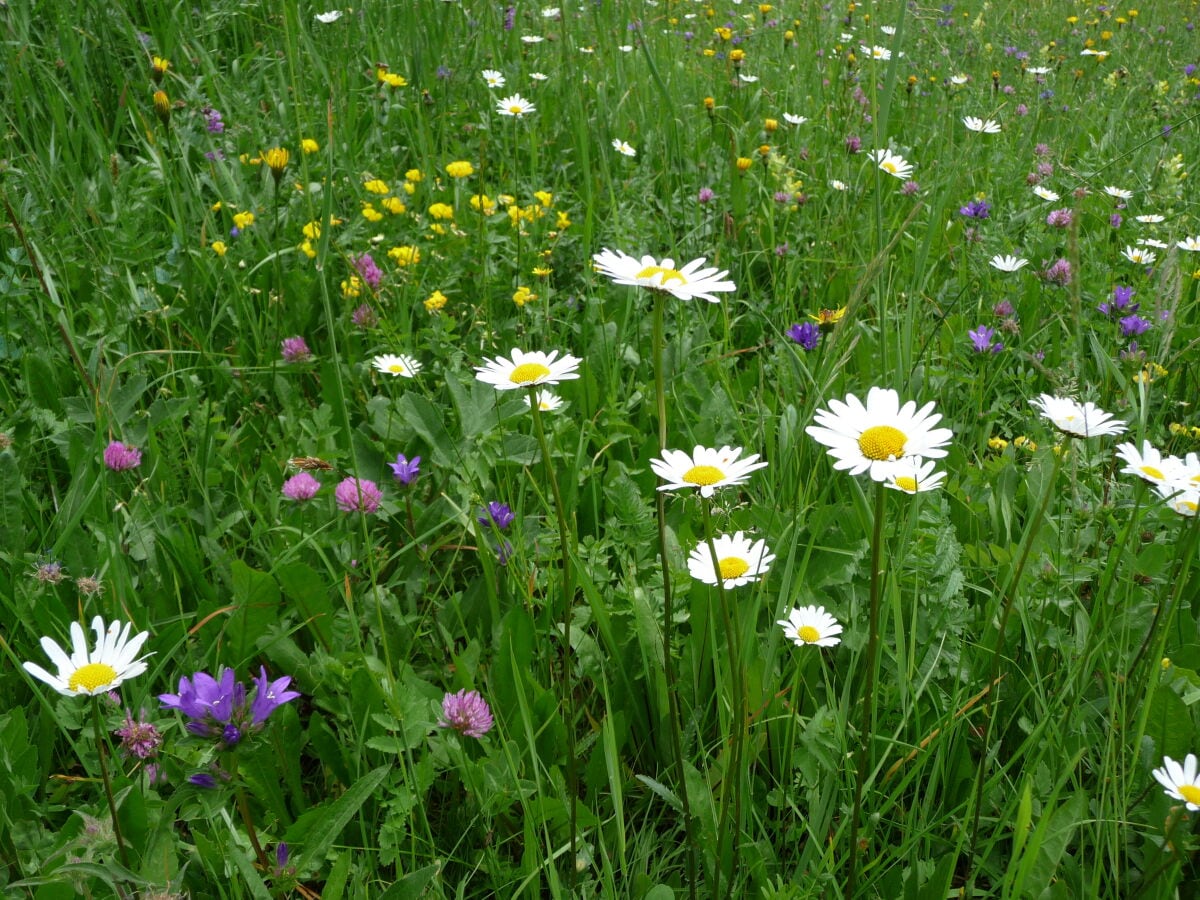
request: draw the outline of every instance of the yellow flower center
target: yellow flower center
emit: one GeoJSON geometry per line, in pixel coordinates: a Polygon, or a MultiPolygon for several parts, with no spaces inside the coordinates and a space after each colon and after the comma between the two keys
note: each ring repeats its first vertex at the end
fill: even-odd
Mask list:
{"type": "Polygon", "coordinates": [[[388,366],[388,371],[393,374],[402,374],[406,371],[405,367],[401,364],[397,363],[393,363],[388,366]]]}
{"type": "Polygon", "coordinates": [[[718,567],[723,580],[731,580],[739,577],[749,570],[749,565],[747,561],[738,557],[726,557],[718,561],[718,567]]]}
{"type": "Polygon", "coordinates": [[[816,628],[810,625],[804,625],[798,629],[797,636],[806,643],[814,643],[820,639],[820,634],[816,628]]]}
{"type": "Polygon", "coordinates": [[[868,428],[860,436],[858,440],[860,449],[867,458],[873,460],[879,460],[898,459],[904,455],[904,448],[907,438],[903,432],[891,426],[880,425],[868,428]]]}
{"type": "Polygon", "coordinates": [[[514,384],[528,384],[535,383],[551,374],[551,370],[542,363],[523,363],[514,368],[508,379],[514,384]]]}
{"type": "Polygon", "coordinates": [[[1194,515],[1200,507],[1195,501],[1183,500],[1178,501],[1178,506],[1189,511],[1194,515]]]}
{"type": "Polygon", "coordinates": [[[905,491],[911,493],[917,492],[918,488],[918,484],[915,478],[907,476],[902,476],[895,479],[896,486],[905,491]]]}
{"type": "Polygon", "coordinates": [[[514,115],[521,115],[524,111],[522,106],[515,104],[508,106],[508,112],[514,115]]]}
{"type": "Polygon", "coordinates": [[[1177,789],[1181,796],[1188,802],[1198,805],[1200,805],[1200,786],[1192,785],[1180,785],[1177,789]]]}
{"type": "Polygon", "coordinates": [[[73,691],[87,690],[92,691],[115,680],[117,676],[115,669],[106,663],[95,662],[87,664],[77,669],[71,676],[68,682],[68,688],[73,691]]]}
{"type": "Polygon", "coordinates": [[[1200,473],[1191,477],[1190,481],[1194,483],[1200,484],[1200,473]]]}
{"type": "Polygon", "coordinates": [[[664,286],[671,281],[676,281],[683,285],[687,284],[688,280],[682,273],[675,269],[671,269],[658,266],[648,266],[639,271],[635,277],[639,279],[649,279],[657,277],[660,285],[664,286]]]}
{"type": "Polygon", "coordinates": [[[1150,478],[1156,480],[1163,480],[1164,476],[1160,469],[1148,465],[1144,465],[1138,470],[1150,478]]]}
{"type": "Polygon", "coordinates": [[[681,479],[684,482],[700,486],[708,486],[716,484],[725,478],[725,474],[719,469],[713,466],[699,465],[691,468],[684,473],[681,479]]]}
{"type": "Polygon", "coordinates": [[[886,171],[892,174],[896,174],[898,168],[894,162],[890,161],[886,161],[881,164],[881,168],[886,171]]]}

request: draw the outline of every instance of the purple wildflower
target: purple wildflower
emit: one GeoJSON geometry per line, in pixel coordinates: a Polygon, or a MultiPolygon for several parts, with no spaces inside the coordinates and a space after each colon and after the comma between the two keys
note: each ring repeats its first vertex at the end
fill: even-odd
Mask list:
{"type": "Polygon", "coordinates": [[[789,203],[793,197],[788,191],[778,191],[773,194],[773,201],[781,205],[789,203]]]}
{"type": "Polygon", "coordinates": [[[913,180],[908,180],[901,187],[901,193],[906,196],[910,196],[919,192],[920,188],[919,183],[913,180]]]}
{"type": "Polygon", "coordinates": [[[494,723],[492,714],[486,700],[476,691],[462,690],[453,694],[446,694],[442,703],[442,718],[438,723],[438,727],[451,728],[466,737],[480,738],[492,729],[494,723]]]}
{"type": "Polygon", "coordinates": [[[786,333],[789,338],[800,345],[806,351],[810,351],[816,348],[820,338],[820,328],[816,323],[808,321],[791,326],[786,333]]]}
{"type": "Polygon", "coordinates": [[[281,353],[284,361],[290,363],[308,361],[313,356],[303,337],[299,336],[294,336],[284,339],[281,343],[281,353]]]}
{"type": "Polygon", "coordinates": [[[411,484],[419,474],[420,456],[415,456],[410,460],[402,453],[398,453],[395,462],[390,464],[395,479],[406,486],[411,484]]]}
{"type": "Polygon", "coordinates": [[[357,327],[364,329],[370,329],[374,327],[378,324],[378,316],[370,305],[364,303],[354,309],[351,315],[351,321],[357,327]]]}
{"type": "Polygon", "coordinates": [[[205,107],[202,111],[206,118],[206,129],[211,134],[222,134],[225,129],[225,125],[222,119],[222,114],[216,109],[209,107],[205,107]]]}
{"type": "Polygon", "coordinates": [[[1010,301],[1006,300],[1002,300],[993,306],[993,314],[998,317],[1005,318],[1013,316],[1016,311],[1010,301]]]}
{"type": "Polygon", "coordinates": [[[845,139],[845,145],[846,151],[850,154],[856,154],[860,152],[862,143],[861,138],[855,135],[848,135],[845,139]]]}
{"type": "Polygon", "coordinates": [[[516,518],[508,504],[497,501],[490,501],[483,509],[483,514],[476,518],[480,525],[487,527],[493,525],[500,531],[506,530],[516,518]]]}
{"type": "Polygon", "coordinates": [[[349,477],[339,483],[335,489],[335,501],[339,509],[345,512],[360,512],[368,514],[374,513],[379,509],[382,498],[381,492],[375,483],[369,480],[349,477]]]}
{"type": "Polygon", "coordinates": [[[213,775],[205,773],[198,773],[188,777],[188,782],[198,787],[206,789],[214,789],[216,786],[216,781],[213,775]]]}
{"type": "Polygon", "coordinates": [[[146,759],[157,755],[158,749],[162,742],[161,735],[154,724],[145,721],[145,710],[140,711],[137,721],[127,709],[124,724],[113,733],[120,738],[120,747],[127,754],[138,759],[146,759]]]}
{"type": "Polygon", "coordinates": [[[1110,226],[1115,229],[1121,227],[1123,220],[1120,214],[1114,212],[1110,217],[1110,226]]]}
{"type": "Polygon", "coordinates": [[[704,187],[699,190],[697,197],[698,202],[703,205],[707,204],[713,200],[715,196],[714,191],[708,187],[704,187]]]}
{"type": "Polygon", "coordinates": [[[1047,282],[1061,286],[1066,286],[1070,284],[1072,280],[1072,269],[1069,261],[1063,257],[1052,262],[1041,274],[1043,279],[1047,282]]]}
{"type": "Polygon", "coordinates": [[[123,443],[119,441],[112,441],[105,449],[103,453],[103,459],[107,468],[113,471],[123,471],[135,468],[141,464],[142,456],[140,449],[123,443]]]}
{"type": "Polygon", "coordinates": [[[366,284],[373,290],[378,290],[382,279],[383,273],[378,267],[369,253],[365,253],[356,258],[352,258],[355,268],[366,284]]]}
{"type": "Polygon", "coordinates": [[[508,562],[514,553],[514,548],[511,542],[507,540],[504,540],[496,547],[497,559],[498,564],[506,567],[508,562]]]}
{"type": "Polygon", "coordinates": [[[1131,302],[1135,292],[1131,286],[1116,285],[1113,289],[1111,300],[1098,305],[1097,309],[1103,314],[1111,317],[1115,317],[1122,314],[1132,314],[1138,311],[1140,304],[1131,302]]]}
{"type": "Polygon", "coordinates": [[[1153,327],[1151,322],[1135,314],[1120,318],[1118,323],[1123,337],[1134,337],[1143,333],[1153,327]]]}
{"type": "Polygon", "coordinates": [[[1028,114],[1028,107],[1022,103],[1017,106],[1015,112],[1020,116],[1024,116],[1028,114]]]}
{"type": "Polygon", "coordinates": [[[176,709],[189,719],[185,726],[192,735],[216,740],[222,748],[237,746],[245,738],[261,731],[266,720],[281,705],[301,696],[299,692],[286,690],[292,679],[286,676],[270,682],[264,667],[260,667],[260,676],[252,681],[254,691],[252,699],[247,703],[247,688],[236,679],[232,668],[223,668],[217,680],[204,671],[180,679],[178,693],[158,695],[163,709],[176,709]]]}
{"type": "Polygon", "coordinates": [[[990,217],[990,203],[985,200],[972,200],[958,210],[961,215],[968,218],[983,220],[990,217]]]}
{"type": "Polygon", "coordinates": [[[1003,349],[1003,343],[991,341],[995,334],[995,329],[981,324],[974,331],[968,331],[968,336],[972,343],[974,351],[978,353],[992,352],[997,353],[1003,349]]]}
{"type": "Polygon", "coordinates": [[[1051,149],[1046,143],[1039,143],[1035,145],[1034,154],[1039,157],[1045,157],[1051,154],[1051,149]]]}
{"type": "Polygon", "coordinates": [[[516,9],[515,5],[511,5],[506,8],[503,25],[504,31],[511,31],[515,24],[516,9]]]}
{"type": "Polygon", "coordinates": [[[1068,227],[1072,224],[1073,218],[1072,210],[1068,208],[1062,208],[1053,210],[1047,215],[1046,222],[1048,226],[1063,228],[1068,227]]]}
{"type": "Polygon", "coordinates": [[[282,486],[282,493],[285,498],[298,502],[303,502],[313,499],[320,487],[320,482],[308,472],[301,472],[286,480],[282,486]]]}

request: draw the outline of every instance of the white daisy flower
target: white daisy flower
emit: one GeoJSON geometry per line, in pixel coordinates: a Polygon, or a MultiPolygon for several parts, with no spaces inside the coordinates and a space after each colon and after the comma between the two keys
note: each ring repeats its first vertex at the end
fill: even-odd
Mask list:
{"type": "Polygon", "coordinates": [[[860,45],[860,50],[864,56],[876,60],[887,61],[891,59],[892,53],[890,49],[877,45],[869,47],[865,45],[860,45]]]}
{"type": "Polygon", "coordinates": [[[524,35],[520,38],[522,42],[528,45],[537,44],[542,42],[546,39],[542,36],[536,35],[524,35]]]}
{"type": "Polygon", "coordinates": [[[535,105],[518,94],[514,94],[499,101],[497,108],[498,113],[501,115],[519,118],[536,111],[535,105]]]}
{"type": "Polygon", "coordinates": [[[1157,224],[1165,221],[1165,216],[1158,214],[1145,214],[1141,215],[1135,216],[1136,221],[1143,224],[1157,224]]]}
{"type": "Polygon", "coordinates": [[[741,82],[746,83],[754,83],[759,80],[758,76],[755,76],[739,72],[737,77],[741,82]]]}
{"type": "Polygon", "coordinates": [[[1158,485],[1172,481],[1174,476],[1179,469],[1179,458],[1169,456],[1164,458],[1159,450],[1148,441],[1143,441],[1141,451],[1131,442],[1120,443],[1115,449],[1117,456],[1127,464],[1120,472],[1138,477],[1151,484],[1158,485]]]}
{"type": "Polygon", "coordinates": [[[628,53],[633,51],[634,47],[631,45],[625,44],[627,45],[620,45],[616,48],[622,52],[628,53]]]}
{"type": "Polygon", "coordinates": [[[759,460],[758,453],[739,459],[742,449],[724,446],[719,449],[707,448],[697,445],[691,454],[680,450],[664,450],[662,459],[652,459],[650,463],[652,470],[667,483],[658,487],[659,491],[699,488],[702,497],[711,497],[717,488],[745,483],[751,472],[766,466],[767,462],[759,460]]]}
{"type": "Polygon", "coordinates": [[[776,621],[782,626],[784,635],[798,646],[817,646],[822,647],[833,646],[839,643],[843,627],[833,616],[826,612],[823,606],[813,606],[792,608],[787,619],[776,621]]]}
{"type": "Polygon", "coordinates": [[[880,27],[880,31],[884,34],[890,36],[894,36],[896,30],[895,26],[883,25],[880,27]]]}
{"type": "Polygon", "coordinates": [[[411,378],[421,371],[422,364],[412,357],[404,354],[387,354],[373,357],[372,366],[381,373],[411,378]]]}
{"type": "Polygon", "coordinates": [[[724,280],[729,271],[706,266],[705,258],[698,258],[677,269],[673,259],[665,258],[659,261],[648,255],[636,258],[619,251],[605,249],[592,257],[595,269],[618,284],[644,287],[666,292],[681,300],[704,299],[710,302],[720,302],[715,292],[733,292],[737,287],[732,281],[724,280]]]}
{"type": "Polygon", "coordinates": [[[971,116],[967,116],[962,119],[965,126],[970,130],[974,132],[992,134],[1000,132],[1001,128],[998,122],[990,119],[982,119],[978,117],[971,116]]]}
{"type": "Polygon", "coordinates": [[[952,76],[948,79],[950,83],[955,86],[961,86],[966,84],[969,80],[968,76],[960,73],[952,76]]]}
{"type": "Polygon", "coordinates": [[[540,82],[548,80],[548,76],[543,73],[539,72],[532,72],[529,77],[533,80],[540,82]]]}
{"type": "Polygon", "coordinates": [[[1154,777],[1164,789],[1169,797],[1185,802],[1187,810],[1194,811],[1200,810],[1200,779],[1198,779],[1196,754],[1188,753],[1182,765],[1169,757],[1163,757],[1163,767],[1152,771],[1154,777]]]}
{"type": "Polygon", "coordinates": [[[693,549],[688,560],[689,571],[693,578],[707,584],[714,585],[718,583],[718,571],[724,588],[732,588],[758,580],[768,569],[775,556],[769,553],[764,540],[751,541],[740,531],[733,535],[721,535],[714,538],[711,547],[705,541],[693,549]],[[713,563],[714,549],[717,561],[715,570],[713,563]]]}
{"type": "Polygon", "coordinates": [[[1122,256],[1132,263],[1139,265],[1150,265],[1154,263],[1156,259],[1156,254],[1151,251],[1136,247],[1132,247],[1127,245],[1122,252],[1122,256]]]}
{"type": "MultiPolygon", "coordinates": [[[[535,394],[537,404],[539,411],[547,412],[556,410],[562,407],[563,401],[559,396],[548,390],[538,390],[535,394]]],[[[526,406],[532,407],[531,397],[527,394],[523,398],[525,402],[526,406]]]]}
{"type": "Polygon", "coordinates": [[[1060,431],[1067,434],[1084,438],[1120,434],[1126,430],[1125,421],[1114,420],[1112,415],[1098,408],[1090,401],[1082,404],[1070,398],[1061,398],[1046,394],[1042,394],[1029,402],[1060,431]]]}
{"type": "Polygon", "coordinates": [[[73,621],[70,625],[72,652],[69,656],[57,642],[48,637],[41,638],[41,647],[58,670],[54,676],[37,664],[26,661],[23,666],[27,672],[66,696],[93,695],[105,693],[118,687],[122,682],[145,672],[148,665],[141,659],[134,659],[150,634],[147,630],[130,638],[131,623],[112,622],[106,627],[101,616],[96,616],[90,625],[96,636],[96,648],[89,653],[82,626],[73,621]]]}
{"type": "Polygon", "coordinates": [[[1200,235],[1196,236],[1190,236],[1182,240],[1178,241],[1176,245],[1179,249],[1190,252],[1200,252],[1200,235]]]}
{"type": "Polygon", "coordinates": [[[550,7],[542,9],[541,13],[542,17],[549,19],[555,19],[559,17],[561,11],[559,7],[550,7]]]}
{"type": "Polygon", "coordinates": [[[1156,249],[1167,249],[1169,245],[1167,243],[1157,239],[1149,238],[1142,238],[1135,241],[1138,246],[1155,248],[1156,249]]]}
{"type": "Polygon", "coordinates": [[[1057,193],[1039,185],[1033,188],[1034,194],[1040,198],[1047,201],[1052,202],[1058,201],[1060,197],[1057,193]]]}
{"type": "Polygon", "coordinates": [[[340,10],[334,10],[324,13],[315,14],[314,18],[317,21],[324,24],[330,24],[340,19],[343,14],[340,10]]]}
{"type": "Polygon", "coordinates": [[[900,462],[883,483],[886,487],[912,494],[939,489],[946,476],[946,472],[934,472],[935,462],[931,460],[924,460],[920,457],[914,455],[900,462]]]}
{"type": "Polygon", "coordinates": [[[1180,515],[1194,517],[1200,514],[1200,490],[1180,490],[1176,485],[1164,484],[1154,486],[1154,489],[1172,510],[1180,515]]]}
{"type": "Polygon", "coordinates": [[[503,87],[506,83],[505,76],[497,70],[485,69],[480,73],[489,88],[503,87]]]}
{"type": "Polygon", "coordinates": [[[1050,68],[1038,66],[1039,67],[1030,67],[1025,70],[1028,73],[1037,76],[1048,75],[1051,70],[1050,68]]]}
{"type": "Polygon", "coordinates": [[[623,155],[630,157],[635,157],[637,153],[636,149],[626,142],[619,139],[613,139],[612,144],[613,148],[623,155]]]}
{"type": "Polygon", "coordinates": [[[1174,460],[1177,467],[1172,477],[1174,484],[1188,491],[1200,491],[1200,456],[1195,451],[1186,455],[1185,459],[1180,460],[1176,457],[1169,457],[1169,459],[1174,460]]]}
{"type": "Polygon", "coordinates": [[[901,180],[908,180],[913,173],[913,165],[906,161],[903,157],[888,150],[871,150],[867,155],[870,160],[876,163],[881,170],[901,180]]]}
{"type": "Polygon", "coordinates": [[[492,359],[485,358],[484,365],[475,367],[477,380],[491,384],[498,390],[520,389],[543,384],[556,384],[562,381],[580,378],[577,369],[581,359],[568,355],[556,360],[558,351],[553,351],[549,354],[539,351],[527,352],[514,348],[510,359],[499,357],[492,359]]]}
{"type": "Polygon", "coordinates": [[[1111,197],[1121,200],[1129,200],[1133,195],[1132,191],[1109,185],[1103,188],[1104,193],[1111,197]]]}
{"type": "Polygon", "coordinates": [[[829,185],[832,189],[843,192],[848,190],[848,185],[843,181],[836,179],[829,180],[829,185]]]}
{"type": "Polygon", "coordinates": [[[990,261],[990,265],[998,270],[1006,272],[1016,272],[1030,262],[1026,259],[1011,255],[995,255],[990,261]]]}
{"type": "Polygon", "coordinates": [[[911,476],[911,457],[935,459],[945,457],[947,452],[944,446],[952,436],[951,429],[934,427],[942,417],[933,411],[935,405],[932,400],[919,410],[913,400],[901,405],[896,390],[873,387],[869,390],[865,406],[855,395],[847,395],[845,401],[830,400],[828,410],[818,410],[814,416],[815,424],[804,429],[813,439],[826,446],[828,454],[835,459],[834,468],[856,475],[866,472],[873,481],[888,481],[895,474],[911,476]]]}
{"type": "Polygon", "coordinates": [[[784,112],[783,115],[783,119],[789,124],[796,126],[802,125],[808,121],[807,117],[784,112]]]}

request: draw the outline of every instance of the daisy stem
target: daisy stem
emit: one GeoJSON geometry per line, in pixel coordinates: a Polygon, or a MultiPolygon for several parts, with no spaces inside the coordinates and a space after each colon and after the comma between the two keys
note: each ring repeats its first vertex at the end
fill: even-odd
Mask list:
{"type": "Polygon", "coordinates": [[[989,744],[991,731],[1000,697],[1000,668],[1004,650],[1006,626],[1018,593],[1021,579],[1040,528],[1044,521],[1051,497],[1055,495],[1055,487],[1060,470],[1062,458],[1068,451],[1069,443],[1064,443],[1061,452],[1051,452],[1052,468],[1043,490],[1037,509],[1024,536],[1017,564],[1005,583],[1003,591],[1003,604],[998,624],[998,631],[986,684],[991,686],[991,696],[984,708],[984,721],[981,745],[983,750],[977,769],[973,800],[973,817],[971,831],[971,849],[967,858],[966,895],[970,893],[974,883],[975,869],[973,863],[981,849],[979,844],[983,789],[990,752],[989,744]]]}
{"type": "Polygon", "coordinates": [[[884,482],[877,482],[874,505],[874,518],[871,548],[871,564],[869,598],[869,626],[864,687],[862,697],[863,709],[856,763],[853,810],[851,821],[849,873],[846,898],[853,898],[857,879],[858,836],[863,786],[872,765],[871,747],[874,724],[875,700],[874,695],[879,639],[879,619],[883,577],[882,564],[885,514],[886,510],[886,488],[884,482]]]}
{"type": "Polygon", "coordinates": [[[132,871],[127,851],[121,830],[118,813],[107,763],[108,744],[103,730],[98,697],[93,695],[91,705],[102,780],[111,816],[114,835],[120,859],[123,866],[132,871]]]}
{"type": "Polygon", "coordinates": [[[568,741],[567,778],[569,801],[569,830],[570,852],[567,869],[570,891],[574,893],[576,866],[578,770],[577,766],[574,721],[572,714],[572,667],[570,631],[574,589],[571,556],[570,532],[537,397],[538,387],[530,384],[528,396],[536,434],[553,496],[559,534],[561,556],[563,597],[562,624],[563,668],[560,701],[568,741]]]}
{"type": "Polygon", "coordinates": [[[701,502],[705,539],[709,549],[715,575],[721,615],[729,653],[729,669],[731,677],[732,703],[731,723],[734,730],[730,759],[722,778],[722,796],[717,838],[716,863],[714,870],[715,883],[712,896],[719,896],[724,840],[727,834],[732,837],[728,895],[732,894],[738,869],[744,785],[743,760],[745,740],[748,722],[745,710],[745,676],[740,659],[741,641],[737,618],[730,614],[727,594],[714,541],[710,498],[702,498],[701,502]],[[729,791],[727,785],[733,778],[733,823],[729,824],[729,791]]]}
{"type": "MultiPolygon", "coordinates": [[[[673,610],[670,573],[668,562],[665,508],[665,497],[662,491],[656,491],[656,511],[660,561],[663,577],[663,668],[668,707],[671,750],[675,769],[676,787],[682,808],[687,846],[688,888],[690,900],[696,900],[698,846],[687,787],[681,736],[681,716],[677,689],[677,679],[673,659],[673,610]]],[[[656,407],[658,422],[658,442],[660,454],[666,449],[667,427],[664,364],[664,314],[666,298],[662,292],[655,292],[652,336],[655,378],[656,407]]],[[[707,874],[704,878],[707,887],[707,874]]]]}

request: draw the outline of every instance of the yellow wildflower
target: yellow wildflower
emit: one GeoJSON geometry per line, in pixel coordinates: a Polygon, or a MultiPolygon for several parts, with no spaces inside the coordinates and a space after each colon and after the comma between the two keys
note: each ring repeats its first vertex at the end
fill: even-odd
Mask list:
{"type": "Polygon", "coordinates": [[[417,183],[423,180],[424,177],[422,173],[419,169],[414,168],[406,171],[405,176],[406,181],[413,183],[417,183]]]}
{"type": "Polygon", "coordinates": [[[532,274],[537,277],[542,278],[548,277],[553,271],[552,267],[539,265],[532,268],[532,274]]]}
{"type": "Polygon", "coordinates": [[[454,211],[453,207],[447,204],[439,202],[431,205],[428,210],[428,214],[433,218],[437,220],[449,220],[454,218],[454,211]]]}
{"type": "Polygon", "coordinates": [[[224,257],[227,251],[227,245],[222,241],[218,240],[213,242],[210,246],[213,252],[220,257],[224,257]]]}
{"type": "Polygon", "coordinates": [[[362,214],[369,222],[379,222],[383,217],[382,213],[375,209],[371,203],[364,203],[362,209],[362,214]]]}
{"type": "Polygon", "coordinates": [[[170,67],[170,62],[166,59],[153,55],[151,63],[151,75],[155,82],[160,81],[170,67]]]}
{"type": "Polygon", "coordinates": [[[163,91],[159,90],[154,92],[153,97],[153,106],[158,117],[165,127],[169,122],[171,109],[171,104],[168,95],[163,91]]]}
{"type": "Polygon", "coordinates": [[[316,140],[309,138],[305,138],[301,140],[301,148],[303,153],[308,154],[319,152],[319,145],[316,140]]]}
{"type": "Polygon", "coordinates": [[[565,211],[558,211],[556,215],[556,224],[555,226],[557,230],[563,230],[569,227],[572,223],[568,215],[565,211]]]}
{"type": "Polygon", "coordinates": [[[289,151],[284,148],[276,147],[268,150],[262,154],[262,159],[268,166],[277,184],[284,172],[289,162],[289,151]]]}
{"type": "Polygon", "coordinates": [[[398,266],[404,267],[415,265],[420,262],[421,256],[419,248],[409,245],[401,245],[391,248],[388,252],[388,257],[395,261],[398,266]]]}
{"type": "Polygon", "coordinates": [[[316,257],[317,253],[310,240],[304,240],[299,246],[299,248],[307,258],[312,259],[316,257]]]}
{"type": "Polygon", "coordinates": [[[738,157],[735,162],[736,167],[738,171],[743,173],[749,170],[753,164],[751,159],[743,157],[738,157]]]}
{"type": "Polygon", "coordinates": [[[253,225],[255,221],[255,215],[251,212],[241,212],[234,214],[233,219],[234,224],[240,232],[253,225]]]}
{"type": "Polygon", "coordinates": [[[379,179],[373,179],[365,182],[363,187],[369,192],[382,195],[388,193],[390,189],[388,185],[383,181],[379,179]]]}
{"type": "Polygon", "coordinates": [[[320,223],[315,220],[307,223],[302,227],[302,232],[307,239],[312,240],[320,239],[321,233],[320,223]]]}
{"type": "Polygon", "coordinates": [[[534,196],[538,201],[542,207],[547,208],[551,206],[553,199],[552,193],[542,190],[534,192],[534,196]]]}
{"type": "Polygon", "coordinates": [[[389,212],[394,215],[398,215],[404,213],[407,209],[405,204],[398,197],[384,197],[380,202],[383,207],[389,212]]]}
{"type": "Polygon", "coordinates": [[[537,294],[533,293],[528,287],[523,286],[519,286],[512,296],[513,302],[519,307],[523,307],[526,303],[531,302],[537,299],[537,294]]]}
{"type": "Polygon", "coordinates": [[[428,298],[423,301],[424,308],[432,314],[436,314],[447,304],[447,297],[439,290],[435,290],[428,298]]]}
{"type": "Polygon", "coordinates": [[[996,436],[989,438],[987,444],[989,449],[997,451],[1001,451],[1008,446],[1008,441],[1001,437],[996,436]]]}
{"type": "Polygon", "coordinates": [[[496,211],[496,206],[486,194],[478,194],[472,196],[469,201],[472,208],[486,216],[492,216],[496,211]]]}
{"type": "Polygon", "coordinates": [[[448,164],[445,169],[448,175],[454,178],[464,178],[473,175],[475,171],[472,164],[468,161],[455,161],[448,164]]]}
{"type": "Polygon", "coordinates": [[[341,282],[341,289],[344,297],[350,299],[359,297],[362,291],[363,283],[357,275],[351,275],[348,279],[341,282]]]}
{"type": "Polygon", "coordinates": [[[388,72],[382,68],[377,69],[377,79],[381,82],[393,88],[400,88],[408,85],[406,79],[399,75],[388,72]]]}

